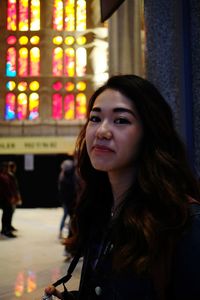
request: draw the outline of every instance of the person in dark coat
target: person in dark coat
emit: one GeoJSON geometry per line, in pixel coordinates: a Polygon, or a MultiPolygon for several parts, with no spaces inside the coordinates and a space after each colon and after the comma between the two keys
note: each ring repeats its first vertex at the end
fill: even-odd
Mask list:
{"type": "Polygon", "coordinates": [[[8,165],[8,162],[2,162],[0,166],[0,205],[2,209],[2,216],[1,221],[2,225],[1,234],[6,237],[10,238],[14,238],[17,237],[13,232],[12,222],[13,212],[13,208],[16,204],[16,193],[15,186],[12,181],[10,177],[8,165]]]}
{"type": "Polygon", "coordinates": [[[66,159],[68,160],[64,160],[61,164],[61,169],[58,180],[58,197],[61,204],[63,208],[63,215],[61,219],[59,230],[59,238],[60,238],[64,237],[62,236],[63,230],[66,225],[65,223],[68,216],[70,217],[71,216],[72,206],[74,202],[76,193],[76,187],[75,168],[74,161],[71,159],[66,159]]]}
{"type": "Polygon", "coordinates": [[[200,300],[200,202],[200,195],[199,186],[195,177],[190,168],[184,146],[175,129],[172,111],[170,107],[156,87],[147,80],[135,75],[119,75],[112,77],[92,95],[89,102],[87,121],[80,134],[76,145],[79,173],[84,182],[83,190],[74,213],[72,225],[73,234],[66,242],[67,250],[80,252],[83,257],[83,264],[80,283],[78,291],[61,291],[53,285],[45,288],[46,295],[54,295],[60,299],[103,300],[200,300]]]}

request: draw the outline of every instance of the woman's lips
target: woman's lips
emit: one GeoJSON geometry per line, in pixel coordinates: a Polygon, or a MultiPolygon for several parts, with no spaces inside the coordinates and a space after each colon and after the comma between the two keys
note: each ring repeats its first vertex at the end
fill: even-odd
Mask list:
{"type": "Polygon", "coordinates": [[[110,152],[114,152],[112,149],[106,146],[100,145],[94,145],[92,148],[93,151],[98,152],[102,152],[106,153],[110,152]]]}

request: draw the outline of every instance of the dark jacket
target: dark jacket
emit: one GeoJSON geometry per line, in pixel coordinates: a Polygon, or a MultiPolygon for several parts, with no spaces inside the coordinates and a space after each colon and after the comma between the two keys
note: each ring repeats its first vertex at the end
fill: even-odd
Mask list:
{"type": "MultiPolygon", "coordinates": [[[[150,278],[140,277],[132,273],[128,273],[113,275],[111,269],[112,243],[105,243],[104,252],[99,258],[99,264],[97,263],[97,259],[99,251],[99,247],[98,238],[87,250],[84,256],[83,268],[82,269],[80,287],[75,299],[84,300],[92,300],[96,299],[107,300],[158,300],[155,287],[151,279],[150,278]]],[[[171,281],[168,300],[200,300],[200,204],[191,204],[191,223],[188,229],[181,238],[177,246],[172,263],[171,281]]]]}

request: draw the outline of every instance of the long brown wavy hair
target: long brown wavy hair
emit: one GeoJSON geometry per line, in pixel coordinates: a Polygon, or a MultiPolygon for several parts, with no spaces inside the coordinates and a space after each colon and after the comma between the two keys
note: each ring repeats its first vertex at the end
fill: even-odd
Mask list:
{"type": "MultiPolygon", "coordinates": [[[[115,243],[113,263],[113,268],[117,271],[125,270],[130,267],[138,273],[152,271],[157,261],[166,259],[167,265],[166,252],[170,253],[172,246],[180,234],[187,227],[189,216],[188,196],[199,200],[199,191],[197,181],[188,164],[185,148],[175,129],[172,111],[169,105],[157,89],[147,80],[134,75],[118,75],[110,78],[105,85],[98,89],[91,97],[88,106],[88,116],[98,95],[106,89],[112,89],[118,91],[133,101],[142,121],[144,133],[143,139],[138,160],[137,178],[124,196],[123,206],[118,217],[113,230],[115,243]]],[[[109,221],[112,202],[112,195],[107,173],[95,170],[91,164],[86,148],[85,136],[88,120],[81,131],[77,141],[77,148],[78,170],[83,182],[83,189],[77,206],[72,224],[73,236],[66,241],[68,249],[76,249],[78,245],[86,243],[89,233],[93,230],[103,230],[109,221]]]]}

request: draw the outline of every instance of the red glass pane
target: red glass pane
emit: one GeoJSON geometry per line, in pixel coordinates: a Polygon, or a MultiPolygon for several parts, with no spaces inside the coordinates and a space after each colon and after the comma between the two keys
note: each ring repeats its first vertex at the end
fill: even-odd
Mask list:
{"type": "Polygon", "coordinates": [[[52,118],[55,119],[62,119],[62,96],[59,94],[57,93],[53,95],[52,110],[52,118]]]}

